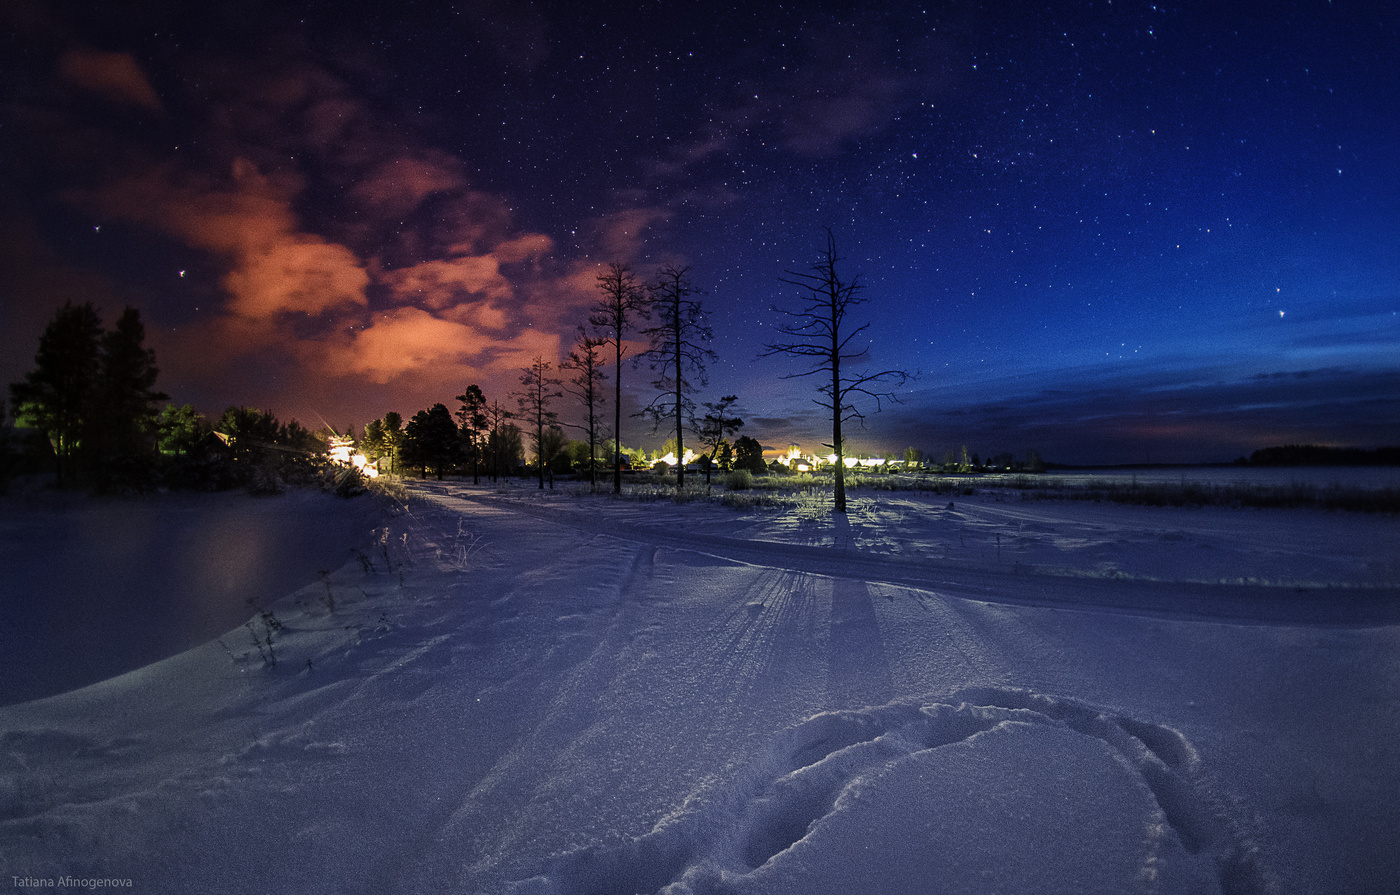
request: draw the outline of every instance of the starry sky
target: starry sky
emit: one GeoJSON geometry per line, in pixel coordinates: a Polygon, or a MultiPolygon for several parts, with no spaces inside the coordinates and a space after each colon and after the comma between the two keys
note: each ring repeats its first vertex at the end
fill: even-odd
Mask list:
{"type": "MultiPolygon", "coordinates": [[[[126,304],[140,309],[162,370],[159,388],[210,415],[242,403],[309,425],[359,426],[391,409],[407,417],[476,383],[504,402],[530,358],[567,352],[609,262],[627,262],[645,280],[662,264],[688,265],[714,329],[715,360],[698,401],[736,393],[745,431],[769,447],[823,452],[831,430],[797,361],[758,356],[798,294],[779,279],[814,262],[831,229],[845,274],[862,278],[870,368],[916,371],[898,399],[848,433],[852,451],[1013,452],[1065,463],[1225,462],[1263,446],[1301,442],[1373,446],[1400,443],[1400,11],[1383,2],[772,3],[228,0],[216,3],[14,0],[1,9],[0,88],[0,381],[16,381],[31,366],[40,331],[65,300],[94,302],[110,324],[126,304]]],[[[625,412],[648,403],[650,371],[625,368],[625,412]]],[[[625,444],[660,444],[648,421],[626,421],[625,444]]]]}

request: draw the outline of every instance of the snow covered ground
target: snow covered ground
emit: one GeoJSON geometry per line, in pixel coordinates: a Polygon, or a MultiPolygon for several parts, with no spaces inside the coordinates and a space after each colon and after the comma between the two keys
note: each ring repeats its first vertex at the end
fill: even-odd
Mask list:
{"type": "Polygon", "coordinates": [[[846,893],[1400,892],[1400,518],[1289,510],[1159,509],[977,496],[856,495],[849,519],[834,522],[813,503],[782,511],[572,496],[529,489],[426,483],[333,574],[269,604],[270,612],[184,653],[86,688],[0,710],[0,883],[117,880],[135,892],[846,893]]]}

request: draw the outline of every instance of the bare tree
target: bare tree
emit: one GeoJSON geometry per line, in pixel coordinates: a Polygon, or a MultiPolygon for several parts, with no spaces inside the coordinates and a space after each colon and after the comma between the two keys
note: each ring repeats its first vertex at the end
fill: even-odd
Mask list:
{"type": "Polygon", "coordinates": [[[640,414],[651,416],[657,428],[663,419],[675,419],[678,489],[684,486],[684,432],[686,428],[695,429],[694,402],[689,396],[696,388],[707,384],[705,372],[706,364],[717,357],[707,346],[712,337],[699,300],[693,296],[701,294],[688,279],[689,267],[666,266],[658,274],[658,280],[649,286],[651,308],[658,318],[657,324],[641,332],[651,338],[651,348],[637,359],[647,358],[658,377],[652,384],[660,392],[640,414]]]}
{"type": "Polygon", "coordinates": [[[563,393],[558,388],[560,380],[549,375],[553,364],[536,355],[529,367],[523,368],[519,381],[522,387],[521,391],[511,393],[516,399],[522,416],[532,427],[536,453],[539,487],[542,491],[545,486],[545,467],[549,458],[545,456],[546,448],[546,429],[557,425],[557,413],[549,409],[551,399],[561,397],[563,393]]]}
{"type": "Polygon", "coordinates": [[[700,439],[702,444],[710,448],[705,471],[707,484],[711,479],[711,471],[721,445],[725,444],[727,437],[737,432],[745,424],[741,418],[728,416],[728,410],[738,399],[736,395],[723,396],[718,402],[704,402],[707,411],[700,423],[700,439]]]}
{"type": "Polygon", "coordinates": [[[853,402],[861,397],[874,400],[877,412],[885,400],[897,400],[890,388],[905,384],[911,376],[903,370],[862,371],[852,372],[847,365],[868,359],[869,345],[854,343],[869,326],[869,322],[857,326],[849,318],[852,310],[866,301],[859,275],[845,281],[838,272],[839,257],[833,233],[827,229],[827,247],[805,273],[789,272],[779,280],[806,293],[796,310],[773,309],[787,318],[777,331],[791,340],[766,344],[761,357],[787,355],[808,360],[812,368],[782,377],[784,379],[819,376],[817,404],[831,412],[833,436],[830,446],[836,455],[834,512],[846,513],[843,423],[855,419],[864,424],[864,416],[853,402]]]}
{"type": "Polygon", "coordinates": [[[602,295],[591,311],[589,323],[603,333],[614,348],[614,423],[613,438],[614,446],[612,460],[614,494],[621,494],[621,366],[625,351],[623,343],[628,330],[635,327],[637,319],[649,317],[645,290],[636,280],[628,265],[614,262],[607,273],[597,277],[597,284],[602,295]]]}
{"type": "Polygon", "coordinates": [[[580,327],[574,348],[560,365],[561,369],[572,371],[572,376],[562,384],[564,389],[587,408],[587,425],[571,427],[587,431],[589,450],[589,474],[590,490],[596,490],[596,457],[598,437],[598,412],[603,400],[602,389],[605,376],[602,369],[604,359],[598,350],[609,343],[609,338],[589,334],[580,327]]]}

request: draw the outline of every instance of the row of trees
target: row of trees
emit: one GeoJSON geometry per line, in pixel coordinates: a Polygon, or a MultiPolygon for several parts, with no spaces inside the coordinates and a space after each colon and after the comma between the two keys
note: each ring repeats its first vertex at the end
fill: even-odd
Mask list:
{"type": "Polygon", "coordinates": [[[46,434],[52,447],[57,481],[61,488],[90,483],[102,487],[117,487],[143,479],[149,474],[160,412],[157,406],[168,398],[154,388],[158,372],[153,351],[144,346],[144,329],[138,310],[127,307],[112,330],[105,330],[99,315],[90,303],[75,305],[70,302],[60,309],[41,336],[34,369],[9,387],[16,416],[46,434]]]}
{"type": "MultiPolygon", "coordinates": [[[[552,362],[538,356],[520,374],[514,412],[488,400],[476,384],[457,397],[460,405],[455,417],[443,403],[418,413],[406,423],[393,412],[367,426],[361,446],[370,455],[390,455],[392,467],[414,466],[440,475],[457,464],[469,464],[475,481],[485,466],[495,477],[518,451],[522,433],[532,439],[540,488],[551,463],[567,446],[554,402],[568,394],[585,409],[584,422],[574,427],[586,433],[590,482],[597,486],[598,447],[609,440],[614,492],[620,492],[623,458],[620,444],[623,364],[629,335],[645,336],[650,346],[632,360],[635,367],[646,361],[654,374],[655,398],[638,414],[674,428],[676,485],[684,486],[687,434],[706,449],[706,465],[762,467],[761,450],[752,439],[728,442],[744,424],[731,410],[739,398],[731,394],[697,408],[695,393],[707,383],[706,366],[717,357],[709,346],[713,334],[686,266],[663,266],[650,283],[640,283],[627,264],[614,263],[596,280],[600,295],[556,376],[552,362]],[[601,429],[608,361],[612,361],[613,423],[610,438],[601,429]]],[[[41,337],[35,370],[10,388],[17,415],[50,436],[61,486],[85,479],[107,484],[129,478],[158,455],[162,431],[168,431],[177,456],[201,433],[191,408],[157,410],[166,396],[154,390],[157,369],[136,310],[129,307],[108,333],[91,305],[65,305],[41,337]]],[[[783,378],[816,377],[817,403],[831,415],[837,512],[845,512],[843,425],[865,418],[856,401],[871,398],[877,410],[909,376],[903,370],[852,371],[869,353],[861,338],[869,324],[856,324],[851,315],[865,301],[861,279],[842,277],[834,236],[828,230],[826,247],[806,272],[790,272],[780,281],[799,290],[801,300],[781,310],[780,340],[766,345],[763,356],[785,355],[803,361],[806,367],[783,378]]],[[[299,451],[306,431],[294,423],[288,432],[268,414],[232,407],[218,425],[233,442],[299,451]]]]}
{"type": "MultiPolygon", "coordinates": [[[[721,449],[744,422],[728,410],[739,399],[732,395],[704,405],[706,412],[698,416],[693,394],[707,383],[705,366],[717,356],[708,346],[713,336],[687,267],[663,266],[652,283],[641,284],[626,264],[614,263],[597,281],[601,296],[589,315],[590,331],[581,326],[576,344],[562,367],[572,373],[567,390],[585,405],[591,458],[597,443],[597,414],[603,378],[601,351],[611,347],[614,384],[614,445],[621,430],[621,389],[625,339],[632,330],[648,338],[650,347],[634,362],[648,361],[656,377],[651,383],[657,394],[641,413],[652,418],[657,429],[664,421],[674,425],[677,487],[684,486],[686,433],[691,431],[709,451],[707,468],[721,458],[721,449]]],[[[834,234],[828,229],[826,247],[806,272],[788,272],[781,282],[800,291],[800,300],[788,308],[774,308],[785,320],[778,328],[781,340],[766,344],[762,357],[783,355],[803,361],[804,368],[783,378],[815,377],[818,404],[831,416],[832,440],[827,446],[836,453],[834,512],[846,512],[843,426],[853,421],[865,424],[860,399],[872,400],[877,412],[911,376],[905,370],[870,370],[857,367],[869,357],[864,335],[869,325],[852,317],[866,300],[859,275],[847,279],[842,273],[834,234]]],[[[561,396],[562,381],[550,375],[550,364],[538,356],[521,377],[522,391],[516,394],[522,415],[531,425],[542,485],[547,431],[557,431],[557,417],[549,402],[561,396]]],[[[614,493],[621,490],[622,457],[615,447],[611,459],[614,493]]]]}
{"type": "MultiPolygon", "coordinates": [[[[322,459],[334,430],[310,431],[295,420],[282,424],[271,412],[231,406],[212,424],[189,405],[163,404],[169,397],[155,388],[159,372],[154,351],[145,346],[145,332],[138,310],[127,307],[108,331],[93,305],[66,303],[42,332],[33,369],[10,387],[10,399],[17,419],[47,442],[31,445],[33,455],[50,454],[58,487],[84,487],[103,492],[142,491],[160,485],[206,489],[246,486],[256,490],[277,490],[287,480],[315,481],[322,475],[322,459]]],[[[3,461],[12,462],[17,452],[5,445],[3,461]]]]}

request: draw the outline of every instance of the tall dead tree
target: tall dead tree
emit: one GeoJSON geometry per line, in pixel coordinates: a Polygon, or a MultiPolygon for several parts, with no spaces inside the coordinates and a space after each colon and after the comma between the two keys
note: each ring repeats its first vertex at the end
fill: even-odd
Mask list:
{"type": "Polygon", "coordinates": [[[587,409],[586,425],[571,427],[584,429],[588,435],[589,453],[589,476],[590,490],[596,490],[598,415],[603,399],[603,386],[605,378],[602,367],[605,361],[599,350],[609,343],[609,339],[588,333],[580,327],[574,348],[560,365],[561,369],[570,371],[571,375],[563,384],[563,388],[587,409]]]}
{"type": "Polygon", "coordinates": [[[689,280],[687,267],[666,266],[659,271],[657,281],[648,287],[651,308],[658,322],[642,332],[651,339],[651,348],[637,359],[648,359],[658,378],[652,383],[659,393],[641,414],[651,416],[657,428],[664,419],[675,418],[678,490],[684,486],[684,432],[686,428],[695,429],[695,405],[690,395],[696,388],[707,384],[705,367],[717,355],[706,346],[712,338],[712,331],[705,319],[700,301],[694,297],[701,293],[689,280]]]}
{"type": "Polygon", "coordinates": [[[621,378],[622,360],[625,354],[624,341],[629,330],[634,329],[638,320],[649,316],[645,289],[636,280],[628,265],[614,262],[607,273],[597,276],[597,285],[602,295],[591,310],[589,321],[614,347],[614,405],[613,454],[611,462],[613,470],[613,490],[616,495],[621,493],[621,378]]]}
{"type": "Polygon", "coordinates": [[[776,329],[790,341],[768,343],[760,357],[786,355],[810,361],[810,370],[784,375],[784,379],[818,376],[818,405],[830,411],[833,431],[831,447],[836,456],[834,512],[846,513],[843,423],[855,419],[864,424],[865,417],[853,402],[860,398],[874,399],[877,412],[885,401],[898,400],[890,389],[906,383],[911,375],[904,370],[852,371],[849,366],[868,359],[869,342],[857,342],[870,323],[855,324],[849,317],[854,309],[865,302],[859,274],[846,281],[838,271],[839,258],[833,233],[827,229],[827,247],[804,273],[788,271],[780,281],[805,293],[796,309],[773,308],[787,319],[776,329]]]}
{"type": "Polygon", "coordinates": [[[549,408],[551,399],[563,396],[558,387],[561,381],[550,375],[553,364],[536,355],[529,367],[523,368],[519,381],[522,387],[520,391],[512,393],[518,404],[521,417],[530,424],[535,445],[539,487],[542,491],[545,486],[545,465],[553,459],[550,455],[553,444],[546,437],[546,430],[557,425],[557,413],[549,408]]]}

